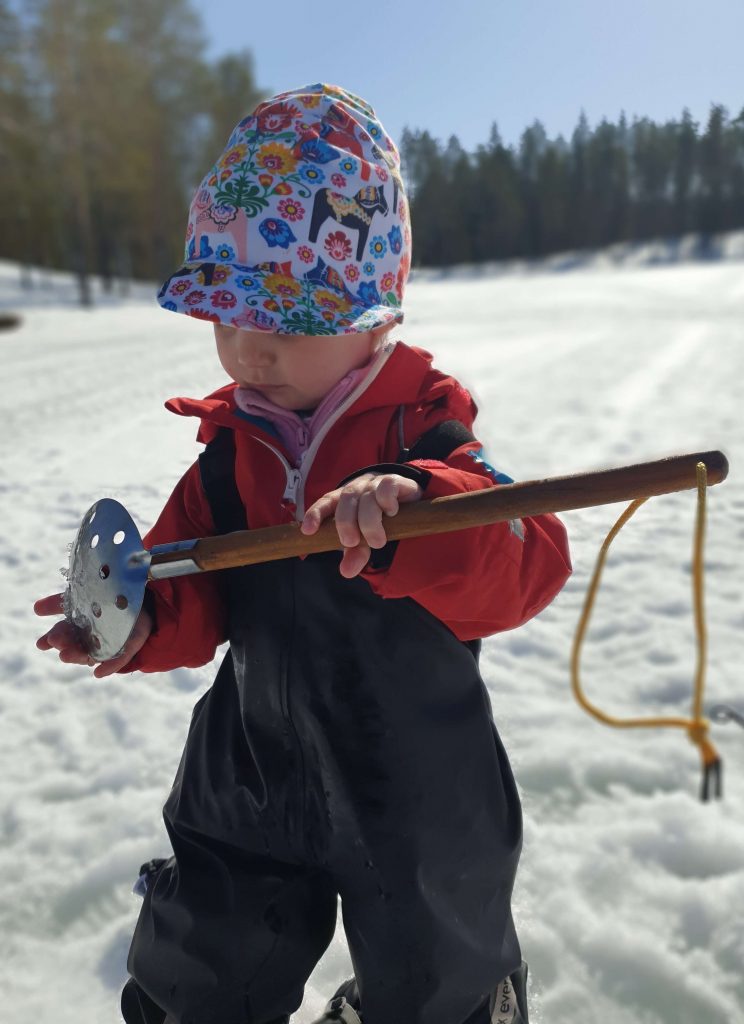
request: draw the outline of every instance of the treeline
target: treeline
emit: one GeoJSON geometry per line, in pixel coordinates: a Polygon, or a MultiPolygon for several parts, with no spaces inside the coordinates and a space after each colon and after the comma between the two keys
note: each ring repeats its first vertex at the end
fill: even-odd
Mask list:
{"type": "Polygon", "coordinates": [[[257,89],[251,52],[243,51],[210,63],[205,57],[206,40],[200,19],[188,0],[26,0],[20,8],[0,0],[0,257],[78,272],[82,302],[90,301],[89,276],[93,271],[109,283],[112,278],[159,279],[171,272],[182,248],[188,204],[197,182],[219,152],[236,122],[272,91],[257,89]]]}
{"type": "MultiPolygon", "coordinates": [[[[27,266],[38,265],[77,272],[82,302],[90,301],[89,277],[93,272],[105,280],[161,279],[170,273],[182,250],[187,207],[197,183],[216,157],[236,122],[275,90],[258,87],[249,49],[209,62],[201,17],[187,0],[0,0],[0,256],[27,266]]],[[[411,200],[414,267],[543,255],[569,249],[601,247],[614,242],[697,232],[708,234],[744,226],[744,112],[732,119],[722,106],[713,106],[702,129],[685,110],[680,120],[658,125],[647,119],[601,123],[592,131],[583,115],[570,140],[549,138],[539,122],[526,129],[517,147],[504,145],[494,124],[488,144],[466,153],[454,135],[444,147],[426,131],[404,130],[400,143],[404,175],[411,200]]]]}
{"type": "Polygon", "coordinates": [[[494,123],[488,144],[466,153],[454,135],[444,147],[427,132],[404,131],[401,143],[404,174],[411,194],[414,265],[433,266],[519,257],[530,258],[567,250],[601,247],[616,242],[695,233],[707,234],[744,227],[744,110],[732,120],[723,106],[713,105],[703,130],[685,109],[680,120],[659,125],[646,118],[629,121],[623,115],[617,124],[604,120],[592,131],[583,114],[569,142],[562,137],[550,140],[539,121],[525,131],[518,146],[504,146],[494,123]]]}

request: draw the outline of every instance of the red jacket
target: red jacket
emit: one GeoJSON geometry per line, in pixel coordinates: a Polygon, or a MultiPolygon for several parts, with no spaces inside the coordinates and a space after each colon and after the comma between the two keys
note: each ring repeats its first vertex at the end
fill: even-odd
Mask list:
{"type": "MultiPolygon", "coordinates": [[[[399,452],[399,407],[404,406],[403,424],[407,447],[438,423],[456,419],[470,430],[477,410],[471,396],[455,379],[432,368],[430,354],[398,342],[375,375],[371,373],[326,422],[310,448],[299,472],[290,465],[289,455],[271,432],[236,408],[233,382],[201,400],[186,398],[170,399],[165,406],[177,414],[198,416],[202,421],[196,439],[207,444],[223,425],[235,432],[237,486],[252,529],[300,519],[308,506],[362,468],[395,461],[399,452]]],[[[401,541],[388,569],[365,568],[362,575],[381,598],[410,597],[442,621],[461,640],[475,639],[519,626],[542,610],[559,592],[571,571],[565,528],[554,515],[543,515],[514,522],[401,541]]],[[[218,574],[208,573],[151,582],[157,628],[125,670],[151,672],[202,665],[213,658],[217,646],[226,640],[226,621],[218,574]]],[[[146,547],[215,533],[196,461],[179,481],[157,522],[144,539],[146,547]]],[[[425,499],[497,486],[500,477],[481,457],[481,444],[475,439],[458,447],[445,461],[417,460],[409,465],[426,471],[425,499]]]]}

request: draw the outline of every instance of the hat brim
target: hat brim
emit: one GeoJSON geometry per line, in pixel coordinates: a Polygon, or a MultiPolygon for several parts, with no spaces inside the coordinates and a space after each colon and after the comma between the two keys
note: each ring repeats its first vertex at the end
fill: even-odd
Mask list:
{"type": "Polygon", "coordinates": [[[288,265],[266,264],[255,266],[199,261],[185,264],[165,281],[157,296],[159,304],[165,309],[220,324],[270,333],[308,335],[332,335],[367,332],[385,324],[402,323],[404,315],[397,295],[392,289],[382,297],[374,285],[356,281],[356,291],[351,290],[336,271],[323,267],[321,272],[312,271],[300,278],[291,273],[288,265]]]}

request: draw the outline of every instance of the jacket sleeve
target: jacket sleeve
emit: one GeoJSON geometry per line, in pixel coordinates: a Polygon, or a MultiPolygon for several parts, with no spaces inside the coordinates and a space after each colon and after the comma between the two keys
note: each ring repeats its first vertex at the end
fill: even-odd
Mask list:
{"type": "MultiPolygon", "coordinates": [[[[374,557],[362,573],[374,591],[384,598],[410,597],[442,621],[460,640],[471,640],[518,627],[544,609],[560,591],[572,571],[565,528],[555,515],[548,514],[447,533],[399,541],[388,566],[376,570],[374,557]]],[[[483,461],[481,444],[473,439],[457,447],[444,461],[419,459],[405,464],[404,473],[419,481],[427,499],[498,486],[511,481],[483,461]]]]}
{"type": "MultiPolygon", "coordinates": [[[[226,639],[226,620],[224,603],[219,584],[219,573],[210,572],[154,581],[147,584],[146,607],[154,615],[155,628],[143,647],[120,672],[160,672],[179,667],[196,667],[211,661],[218,645],[226,639]]],[[[145,547],[214,534],[215,530],[208,504],[202,490],[198,463],[194,463],[178,483],[157,521],[144,538],[145,547]]]]}

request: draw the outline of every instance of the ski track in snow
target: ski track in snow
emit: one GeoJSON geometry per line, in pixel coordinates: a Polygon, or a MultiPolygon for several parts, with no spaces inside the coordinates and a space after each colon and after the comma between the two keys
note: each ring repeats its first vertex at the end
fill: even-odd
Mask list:
{"type": "MultiPolygon", "coordinates": [[[[21,329],[0,335],[3,353],[0,565],[3,571],[0,635],[2,770],[0,777],[0,920],[6,951],[0,961],[3,1021],[113,1024],[139,901],[130,891],[140,862],[168,852],[160,812],[179,759],[193,704],[212,680],[215,667],[99,681],[33,647],[44,624],[30,613],[33,600],[58,588],[68,546],[86,509],[101,496],[118,497],[145,530],[196,453],[195,421],[166,414],[161,403],[173,394],[203,395],[224,382],[207,325],[158,311],[147,290],[80,312],[64,275],[46,275],[45,293],[18,291],[15,269],[0,264],[0,304],[26,310],[21,329]]],[[[582,713],[570,696],[568,662],[571,640],[600,542],[622,509],[616,506],[567,513],[575,572],[559,599],[526,627],[487,640],[481,666],[523,798],[526,840],[513,903],[524,954],[530,965],[531,1022],[545,1024],[744,1024],[744,734],[736,725],[714,726],[713,737],[724,759],[724,800],[703,806],[698,800],[698,754],[679,730],[609,730],[582,713]]],[[[436,362],[471,387],[481,410],[478,425],[492,463],[517,478],[529,479],[720,447],[731,460],[730,479],[710,492],[706,556],[709,650],[707,704],[727,702],[744,709],[740,668],[744,630],[744,422],[740,413],[744,367],[744,262],[653,267],[412,280],[407,295],[407,323],[398,336],[436,353],[436,362]]],[[[695,654],[690,589],[694,493],[650,500],[614,542],[587,641],[581,670],[589,697],[614,715],[689,713],[695,654]]],[[[309,1024],[350,966],[341,926],[313,975],[293,1024],[309,1024]]]]}

